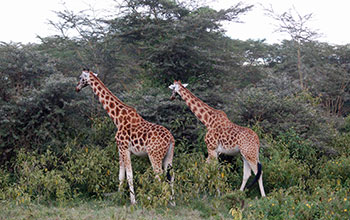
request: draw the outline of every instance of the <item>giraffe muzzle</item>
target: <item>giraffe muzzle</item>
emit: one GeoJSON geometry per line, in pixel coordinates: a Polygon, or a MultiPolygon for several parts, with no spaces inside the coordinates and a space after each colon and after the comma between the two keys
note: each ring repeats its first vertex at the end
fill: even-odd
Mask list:
{"type": "Polygon", "coordinates": [[[79,85],[77,85],[75,89],[77,93],[78,92],[81,90],[81,88],[80,90],[79,85]]]}
{"type": "Polygon", "coordinates": [[[174,100],[176,97],[176,93],[173,89],[172,96],[171,94],[170,100],[174,100]]]}

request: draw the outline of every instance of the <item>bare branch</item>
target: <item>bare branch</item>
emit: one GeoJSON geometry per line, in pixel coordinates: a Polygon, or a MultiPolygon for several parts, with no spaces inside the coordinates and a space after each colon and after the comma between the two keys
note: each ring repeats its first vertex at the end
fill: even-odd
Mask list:
{"type": "Polygon", "coordinates": [[[313,13],[302,15],[298,12],[294,6],[286,12],[280,14],[274,11],[270,4],[270,8],[264,8],[265,14],[273,19],[277,22],[277,27],[275,31],[282,33],[287,33],[292,39],[300,44],[304,42],[311,41],[321,36],[317,32],[317,30],[314,30],[309,27],[308,24],[313,18],[313,13]]]}

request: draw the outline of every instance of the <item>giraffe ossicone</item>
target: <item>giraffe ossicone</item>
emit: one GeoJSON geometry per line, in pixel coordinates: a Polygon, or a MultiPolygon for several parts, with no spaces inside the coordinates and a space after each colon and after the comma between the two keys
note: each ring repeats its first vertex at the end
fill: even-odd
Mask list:
{"type": "Polygon", "coordinates": [[[168,87],[173,91],[170,99],[174,99],[176,94],[179,94],[186,104],[199,120],[206,126],[207,130],[205,138],[205,142],[207,146],[208,154],[207,162],[213,158],[217,158],[220,153],[225,154],[232,155],[239,152],[242,156],[243,162],[243,178],[240,190],[243,191],[249,178],[252,170],[256,176],[250,186],[257,182],[259,183],[260,192],[263,197],[266,196],[263,185],[262,176],[262,167],[259,161],[259,151],[260,145],[258,136],[254,131],[246,127],[239,126],[231,122],[223,111],[214,109],[205,103],[188,90],[180,81],[174,81],[174,83],[168,87]]]}
{"type": "MultiPolygon", "coordinates": [[[[89,85],[90,86],[109,116],[113,121],[117,128],[117,131],[115,137],[119,154],[119,191],[121,188],[126,174],[130,192],[130,200],[132,204],[136,204],[133,182],[133,177],[130,154],[132,153],[140,156],[143,155],[148,155],[153,169],[156,175],[156,179],[159,179],[159,175],[166,169],[168,180],[170,183],[173,197],[174,194],[173,185],[174,176],[170,176],[169,172],[172,165],[174,150],[174,138],[168,129],[160,125],[154,124],[145,120],[137,113],[135,109],[127,105],[117,98],[102,82],[97,76],[98,75],[88,70],[84,69],[80,76],[79,82],[76,87],[76,91],[78,92],[83,88],[89,85]]],[[[172,205],[175,202],[170,201],[172,205]]]]}

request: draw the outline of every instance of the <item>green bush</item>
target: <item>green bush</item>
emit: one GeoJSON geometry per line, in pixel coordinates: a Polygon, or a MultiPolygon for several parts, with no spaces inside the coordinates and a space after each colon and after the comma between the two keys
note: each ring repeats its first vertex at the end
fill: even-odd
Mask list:
{"type": "Polygon", "coordinates": [[[0,148],[0,153],[5,159],[0,161],[11,161],[11,157],[15,156],[15,151],[21,148],[26,148],[33,150],[45,151],[48,146],[51,146],[54,151],[59,152],[67,139],[72,138],[77,135],[79,131],[87,127],[86,120],[83,115],[77,114],[76,111],[82,107],[82,103],[73,99],[77,97],[73,87],[75,79],[65,77],[60,74],[52,74],[45,82],[39,90],[33,90],[17,100],[0,106],[0,133],[1,137],[0,148]]]}
{"type": "Polygon", "coordinates": [[[241,179],[240,175],[236,172],[232,172],[232,164],[221,164],[214,160],[209,163],[207,163],[202,154],[194,153],[186,154],[179,155],[175,161],[175,189],[176,193],[181,200],[181,201],[188,202],[192,200],[193,198],[197,198],[205,193],[206,195],[213,196],[223,195],[229,192],[232,192],[233,189],[238,189],[239,185],[234,184],[238,182],[240,183],[241,179]]]}
{"type": "Polygon", "coordinates": [[[15,181],[10,184],[12,185],[6,189],[5,196],[8,199],[13,199],[20,203],[27,202],[35,199],[48,201],[52,200],[63,201],[70,198],[70,185],[64,177],[63,171],[56,169],[58,159],[49,148],[45,153],[41,155],[36,152],[30,153],[22,149],[17,153],[17,157],[15,169],[15,181]]]}
{"type": "Polygon", "coordinates": [[[104,149],[97,146],[85,146],[79,149],[75,149],[71,146],[67,145],[62,156],[67,160],[62,166],[64,176],[70,184],[73,192],[77,195],[94,196],[103,196],[103,194],[116,191],[118,186],[118,174],[119,166],[115,145],[110,145],[104,149]]]}
{"type": "Polygon", "coordinates": [[[340,131],[344,133],[349,133],[350,131],[350,115],[346,117],[345,116],[344,123],[340,128],[340,131]]]}
{"type": "Polygon", "coordinates": [[[296,161],[295,160],[282,157],[280,154],[274,154],[269,161],[265,160],[262,160],[264,165],[263,169],[264,175],[263,175],[265,190],[268,192],[274,189],[282,188],[286,189],[292,186],[299,186],[304,184],[305,179],[309,177],[309,170],[306,165],[296,161]]]}
{"type": "Polygon", "coordinates": [[[10,186],[11,188],[11,176],[10,171],[9,173],[5,167],[1,167],[0,172],[0,200],[5,199],[6,199],[7,195],[6,196],[6,191],[7,191],[10,186]]]}
{"type": "Polygon", "coordinates": [[[298,90],[290,79],[283,74],[279,78],[274,76],[270,76],[260,82],[259,87],[248,87],[237,93],[233,102],[234,107],[226,111],[233,119],[237,123],[254,125],[258,122],[265,133],[271,134],[275,137],[282,133],[289,132],[292,128],[301,139],[309,140],[311,145],[316,147],[321,151],[325,151],[326,154],[337,154],[328,148],[336,132],[333,121],[331,117],[326,117],[323,111],[317,105],[317,101],[306,92],[298,90]]]}
{"type": "MultiPolygon", "coordinates": [[[[177,194],[175,192],[175,196],[172,200],[172,193],[171,186],[166,180],[165,174],[160,176],[160,180],[155,179],[155,175],[150,166],[145,173],[141,173],[135,172],[136,174],[135,181],[136,185],[136,198],[142,207],[150,208],[161,207],[167,206],[170,203],[175,201],[177,194]]],[[[174,175],[174,172],[171,173],[174,175]]]]}
{"type": "Polygon", "coordinates": [[[311,168],[315,166],[320,156],[319,151],[321,151],[317,148],[313,146],[306,140],[300,137],[295,130],[291,128],[287,131],[283,133],[282,133],[275,138],[277,141],[277,145],[283,149],[287,149],[289,152],[289,157],[307,165],[310,169],[311,168]]]}
{"type": "Polygon", "coordinates": [[[320,166],[319,177],[320,181],[323,181],[336,188],[339,188],[340,186],[345,187],[349,187],[350,185],[350,172],[349,174],[350,166],[350,157],[348,156],[340,156],[340,157],[330,160],[329,160],[320,166]]]}
{"type": "Polygon", "coordinates": [[[92,122],[91,129],[85,130],[87,131],[82,131],[82,136],[85,138],[79,138],[79,140],[82,145],[97,146],[104,148],[110,145],[112,145],[116,146],[115,136],[117,129],[110,117],[106,116],[101,116],[103,117],[91,117],[92,122]]]}
{"type": "Polygon", "coordinates": [[[332,139],[332,142],[330,146],[334,148],[340,155],[343,155],[350,156],[349,147],[350,149],[350,132],[345,132],[347,133],[340,133],[332,139]]]}
{"type": "Polygon", "coordinates": [[[115,151],[115,146],[110,146],[104,149],[97,147],[89,147],[77,148],[73,139],[72,143],[66,145],[62,154],[55,154],[50,148],[40,155],[37,151],[32,152],[22,149],[18,152],[13,180],[9,182],[9,175],[6,173],[2,174],[4,180],[0,183],[5,186],[1,193],[2,197],[6,199],[12,198],[21,201],[40,200],[50,201],[48,200],[64,201],[79,196],[96,196],[101,197],[104,193],[108,193],[116,191],[118,184],[118,163],[115,151]]]}
{"type": "Polygon", "coordinates": [[[0,81],[0,103],[4,102],[8,102],[19,98],[26,93],[36,87],[40,87],[46,77],[56,71],[55,66],[55,61],[49,56],[47,54],[38,52],[32,44],[25,45],[18,43],[11,43],[7,44],[1,41],[0,46],[0,74],[1,72],[0,81]]]}
{"type": "Polygon", "coordinates": [[[349,201],[348,190],[344,188],[335,192],[330,188],[317,188],[310,194],[304,192],[301,188],[296,187],[292,187],[286,190],[277,190],[271,193],[265,198],[250,201],[246,208],[243,209],[243,217],[247,219],[322,219],[348,219],[349,215],[350,202],[349,201]]]}
{"type": "Polygon", "coordinates": [[[265,190],[268,192],[273,190],[282,188],[286,189],[293,186],[303,186],[307,178],[309,178],[310,172],[309,164],[301,161],[293,157],[293,154],[291,154],[290,150],[293,146],[294,142],[285,142],[285,139],[275,140],[268,136],[266,140],[268,146],[261,150],[261,159],[263,166],[263,175],[265,190]]]}

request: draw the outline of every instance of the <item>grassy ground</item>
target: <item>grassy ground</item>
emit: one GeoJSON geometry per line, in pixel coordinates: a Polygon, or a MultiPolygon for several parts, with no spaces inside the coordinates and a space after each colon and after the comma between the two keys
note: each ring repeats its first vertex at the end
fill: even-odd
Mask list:
{"type": "Polygon", "coordinates": [[[8,201],[0,201],[0,220],[17,219],[24,219],[28,220],[33,219],[87,219],[100,219],[163,219],[189,219],[193,220],[200,219],[222,219],[229,218],[228,213],[221,213],[214,210],[210,205],[210,201],[206,200],[197,200],[190,206],[177,205],[176,207],[167,207],[160,209],[154,209],[148,210],[137,205],[133,206],[126,205],[124,206],[117,206],[112,201],[104,200],[91,200],[89,201],[78,201],[57,205],[53,205],[33,203],[19,205],[14,202],[8,201]]]}

